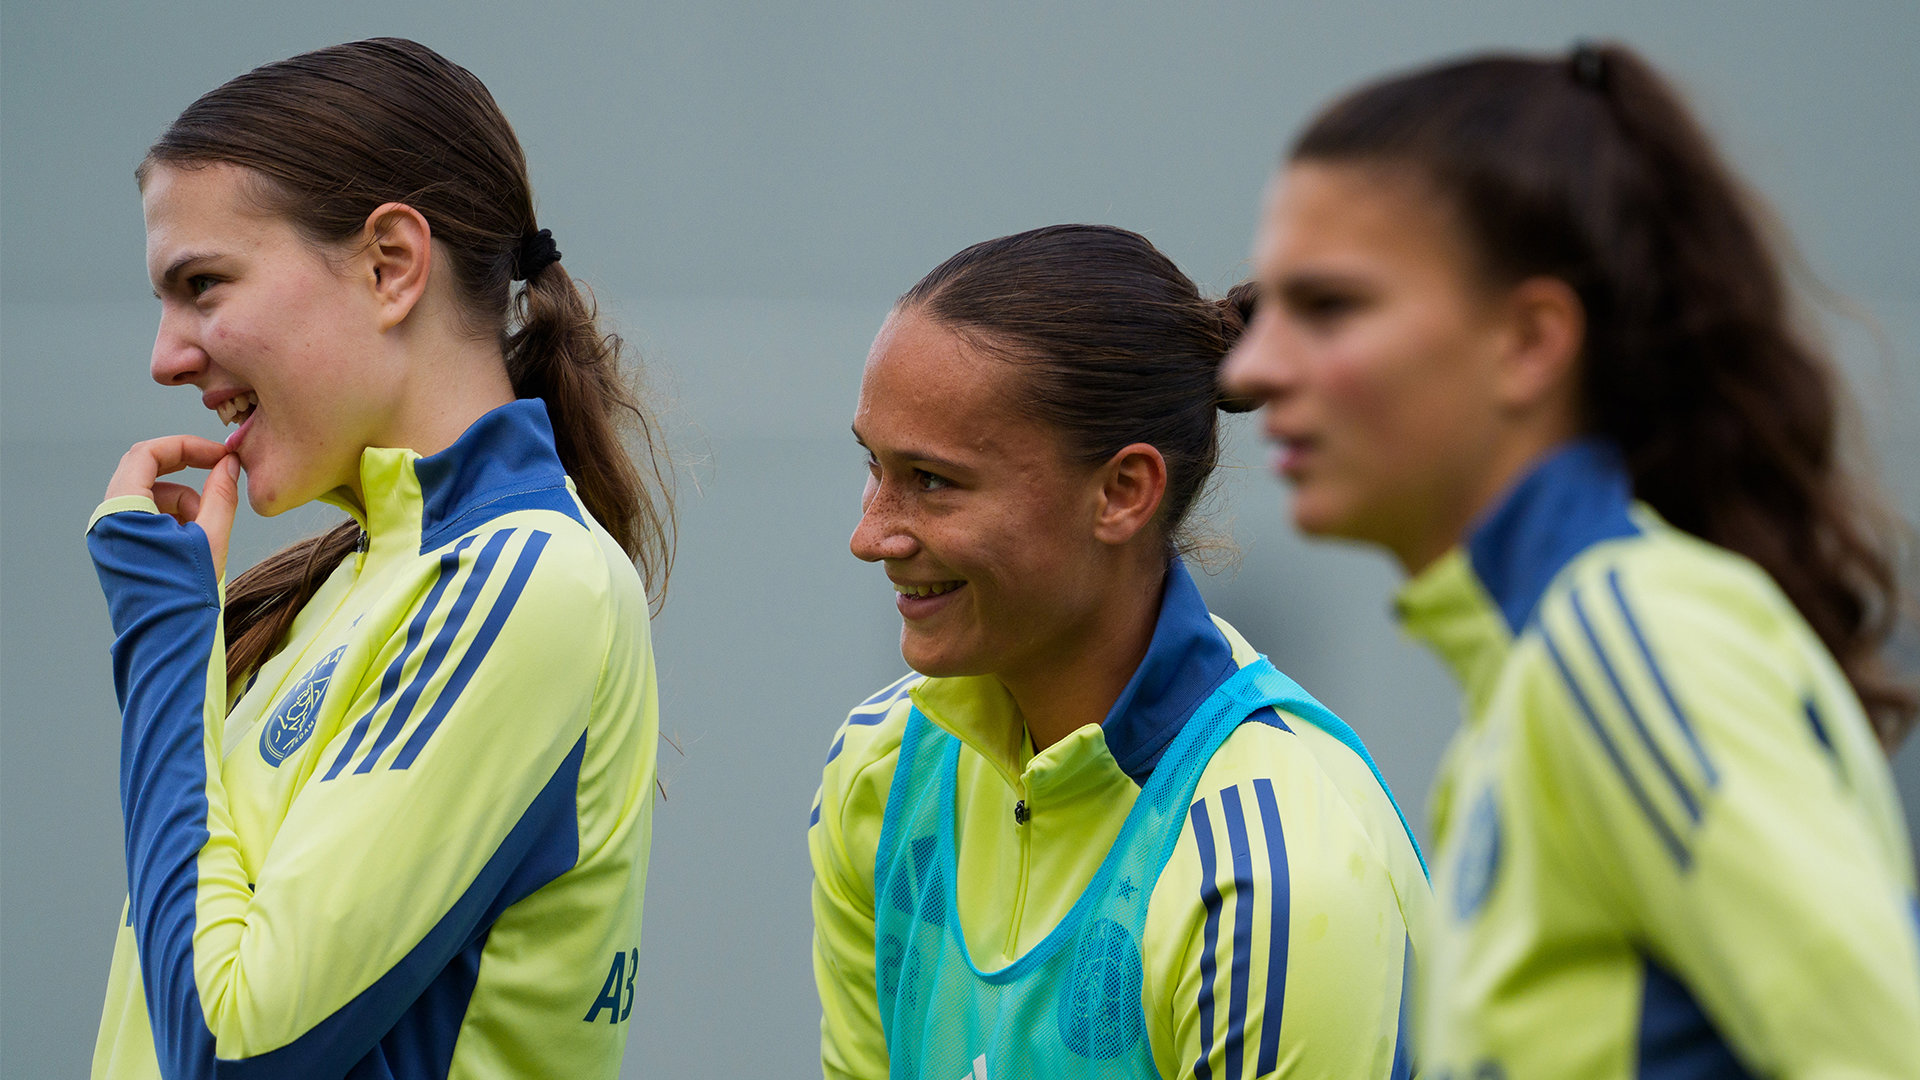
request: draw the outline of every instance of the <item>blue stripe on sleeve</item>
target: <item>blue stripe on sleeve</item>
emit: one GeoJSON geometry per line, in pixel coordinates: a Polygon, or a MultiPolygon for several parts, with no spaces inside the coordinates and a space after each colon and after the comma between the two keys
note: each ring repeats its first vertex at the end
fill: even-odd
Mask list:
{"type": "Polygon", "coordinates": [[[1229,1013],[1224,1048],[1225,1074],[1235,1080],[1243,1075],[1244,1040],[1252,948],[1252,919],[1255,888],[1252,875],[1252,863],[1248,830],[1237,787],[1229,787],[1220,791],[1234,875],[1235,911],[1232,966],[1229,975],[1229,1013]]]}
{"type": "Polygon", "coordinates": [[[1261,776],[1253,782],[1267,848],[1272,895],[1270,937],[1262,1023],[1256,1076],[1265,1076],[1276,1068],[1283,1022],[1290,938],[1290,876],[1284,832],[1271,779],[1261,776]]]}
{"type": "Polygon", "coordinates": [[[1611,569],[1608,575],[1609,585],[1623,619],[1638,647],[1653,679],[1698,761],[1709,788],[1717,786],[1718,774],[1664,675],[1647,639],[1643,633],[1627,602],[1617,569],[1611,569]]]}
{"type": "Polygon", "coordinates": [[[844,748],[845,738],[845,734],[841,733],[835,740],[830,749],[826,759],[825,764],[831,764],[842,752],[844,748]]]}
{"type": "Polygon", "coordinates": [[[1813,734],[1826,752],[1831,755],[1835,754],[1834,748],[1814,700],[1810,697],[1803,699],[1803,709],[1813,734]]]}
{"type": "Polygon", "coordinates": [[[401,771],[411,765],[451,710],[496,641],[506,621],[516,605],[551,534],[536,530],[530,533],[500,593],[469,647],[443,689],[395,759],[392,768],[401,771]]]}
{"type": "Polygon", "coordinates": [[[460,974],[446,975],[466,951],[484,940],[503,911],[575,866],[579,852],[577,791],[587,741],[584,732],[465,891],[453,900],[446,913],[402,959],[359,995],[288,1045],[241,1061],[221,1061],[221,1076],[249,1080],[366,1075],[354,1065],[364,1059],[403,1064],[393,1075],[443,1076],[472,990],[460,974]],[[444,982],[443,994],[428,991],[444,982]]]}
{"type": "Polygon", "coordinates": [[[371,772],[379,758],[398,736],[463,626],[499,555],[504,548],[513,530],[507,529],[492,534],[480,552],[454,604],[411,681],[401,695],[375,741],[354,772],[361,775],[371,772]]]}
{"type": "Polygon", "coordinates": [[[1654,808],[1637,778],[1629,769],[1615,744],[1605,730],[1576,681],[1558,648],[1543,625],[1536,624],[1540,637],[1558,670],[1564,685],[1637,804],[1682,870],[1690,868],[1690,854],[1673,830],[1654,808]]]}
{"type": "Polygon", "coordinates": [[[424,635],[425,627],[450,582],[458,570],[461,555],[476,537],[470,535],[463,538],[440,558],[438,577],[408,627],[403,648],[384,673],[377,702],[352,728],[343,747],[326,773],[321,778],[323,782],[335,778],[358,749],[373,719],[388,702],[398,688],[405,664],[424,635]]]}
{"type": "Polygon", "coordinates": [[[1203,800],[1197,800],[1190,807],[1190,818],[1201,863],[1201,894],[1206,913],[1198,1005],[1200,1016],[1200,1053],[1193,1067],[1194,1080],[1210,1080],[1214,1021],[1214,986],[1217,969],[1216,957],[1223,900],[1216,878],[1216,857],[1212,826],[1203,800]]]}
{"type": "Polygon", "coordinates": [[[1412,1002],[1413,988],[1416,984],[1416,959],[1408,936],[1404,956],[1394,1055],[1389,1074],[1390,1080],[1411,1080],[1415,1071],[1414,1048],[1412,1042],[1412,1002]]]}
{"type": "Polygon", "coordinates": [[[919,672],[909,672],[862,702],[853,709],[846,723],[855,726],[872,726],[882,723],[890,713],[892,705],[910,692],[909,683],[919,676],[919,672]]]}
{"type": "Polygon", "coordinates": [[[107,602],[115,638],[111,651],[116,691],[122,711],[121,785],[130,909],[155,1050],[163,1072],[171,1080],[195,1080],[213,1076],[213,1044],[194,977],[193,948],[198,890],[197,857],[208,841],[205,757],[206,688],[221,608],[208,542],[198,524],[182,525],[163,514],[126,512],[101,517],[88,532],[88,544],[107,602]]]}
{"type": "Polygon", "coordinates": [[[1702,813],[1692,793],[1659,746],[1630,698],[1585,610],[1579,589],[1570,592],[1571,606],[1594,655],[1641,742],[1671,786],[1688,816],[1696,824],[1702,813]]]}

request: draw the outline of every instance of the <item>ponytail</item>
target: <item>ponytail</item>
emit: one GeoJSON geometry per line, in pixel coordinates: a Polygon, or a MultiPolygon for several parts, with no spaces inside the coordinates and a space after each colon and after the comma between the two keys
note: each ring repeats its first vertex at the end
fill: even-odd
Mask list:
{"type": "Polygon", "coordinates": [[[672,549],[671,499],[655,430],[620,367],[621,338],[598,329],[596,306],[557,262],[532,274],[516,302],[518,327],[506,341],[507,370],[517,397],[543,399],[553,423],[557,452],[586,507],[637,564],[644,580],[656,584],[656,603],[663,597],[672,549]],[[623,429],[632,432],[645,453],[649,485],[622,443],[623,429]]]}
{"type": "MultiPolygon", "coordinates": [[[[561,266],[551,233],[537,228],[522,147],[487,89],[472,73],[416,42],[386,37],[334,46],[262,66],[207,93],[174,120],[135,173],[143,180],[152,166],[227,163],[250,169],[258,181],[252,193],[263,210],[283,217],[317,246],[344,245],[357,236],[375,207],[403,201],[426,217],[470,327],[499,341],[515,395],[543,399],[554,428],[557,453],[588,511],[637,563],[659,605],[670,569],[673,527],[663,448],[637,393],[620,367],[622,342],[597,328],[595,307],[561,266]],[[630,431],[644,454],[644,472],[629,456],[621,437],[630,431]]],[[[228,589],[225,615],[228,684],[232,688],[278,646],[298,612],[359,541],[351,522],[282,550],[238,577],[228,589]]]]}
{"type": "Polygon", "coordinates": [[[1487,278],[1507,284],[1535,275],[1557,276],[1576,289],[1586,313],[1581,372],[1585,426],[1622,448],[1636,494],[1676,527],[1753,560],[1773,578],[1842,667],[1889,752],[1913,725],[1916,695],[1886,672],[1881,659],[1903,600],[1896,568],[1904,529],[1841,457],[1839,438],[1843,395],[1833,363],[1794,326],[1788,290],[1756,202],[1729,170],[1673,89],[1630,48],[1588,44],[1561,58],[1490,56],[1449,64],[1365,87],[1330,107],[1300,136],[1291,158],[1410,168],[1451,205],[1487,278]]]}

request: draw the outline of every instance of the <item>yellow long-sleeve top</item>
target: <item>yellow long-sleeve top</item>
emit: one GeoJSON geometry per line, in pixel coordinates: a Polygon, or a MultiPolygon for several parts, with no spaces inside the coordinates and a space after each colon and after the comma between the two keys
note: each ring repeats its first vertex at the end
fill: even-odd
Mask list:
{"type": "Polygon", "coordinates": [[[1455,550],[1406,585],[1399,602],[1405,625],[1451,664],[1465,689],[1466,715],[1435,790],[1435,923],[1430,960],[1423,967],[1422,1057],[1430,1075],[1457,1080],[1511,1078],[1920,1077],[1920,956],[1912,856],[1887,762],[1844,675],[1778,586],[1752,562],[1675,529],[1633,498],[1623,463],[1608,445],[1582,441],[1552,454],[1520,481],[1455,550]]]}
{"type": "Polygon", "coordinates": [[[363,524],[367,542],[326,580],[229,710],[221,623],[223,595],[205,535],[137,498],[110,500],[97,511],[88,538],[115,628],[114,669],[123,715],[122,789],[130,896],[114,955],[92,1071],[95,1077],[411,1078],[617,1075],[630,1017],[650,835],[657,711],[645,591],[627,556],[581,506],[561,468],[544,405],[525,399],[489,412],[441,454],[370,448],[361,456],[362,501],[343,490],[331,497],[363,524]]]}
{"type": "MultiPolygon", "coordinates": [[[[1144,931],[1141,1006],[1154,1063],[1163,1077],[1405,1077],[1411,1062],[1402,1024],[1407,978],[1430,896],[1418,855],[1389,797],[1363,759],[1318,726],[1268,711],[1273,720],[1243,722],[1209,760],[1170,860],[1152,888],[1144,931]]],[[[984,971],[1012,964],[1057,926],[1096,873],[1160,756],[1196,705],[1256,653],[1234,630],[1208,614],[1186,570],[1174,563],[1149,651],[1103,724],[1085,726],[1036,754],[1010,696],[990,677],[930,679],[910,674],[854,709],[833,739],[808,836],[814,868],[815,972],[823,1007],[822,1058],[827,1078],[886,1077],[890,1059],[876,999],[874,876],[882,819],[910,709],[961,740],[955,804],[959,918],[971,960],[984,971]]]]}

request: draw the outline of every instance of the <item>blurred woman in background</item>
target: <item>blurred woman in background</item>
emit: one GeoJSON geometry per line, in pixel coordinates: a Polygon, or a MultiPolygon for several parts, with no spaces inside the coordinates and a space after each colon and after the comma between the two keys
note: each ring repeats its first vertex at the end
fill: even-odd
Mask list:
{"type": "Polygon", "coordinates": [[[1899,604],[1894,521],[1841,459],[1840,389],[1830,361],[1791,324],[1789,293],[1759,213],[1672,89],[1633,51],[1610,44],[1556,57],[1484,56],[1388,79],[1335,101],[1301,135],[1270,191],[1256,245],[1258,312],[1224,371],[1228,392],[1257,398],[1302,531],[1382,546],[1409,575],[1397,606],[1407,631],[1433,646],[1464,686],[1466,718],[1435,788],[1435,945],[1423,971],[1422,1071],[1434,1077],[1920,1075],[1920,962],[1912,855],[1885,757],[1913,723],[1914,699],[1879,664],[1899,604]]]}
{"type": "Polygon", "coordinates": [[[980,243],[947,260],[901,298],[872,345],[853,425],[869,470],[853,554],[885,567],[902,617],[901,652],[913,671],[855,708],[832,742],[810,828],[824,1073],[831,1078],[1406,1077],[1409,1064],[1400,1016],[1428,892],[1417,850],[1358,738],[1206,608],[1182,560],[1192,510],[1216,465],[1219,366],[1241,329],[1246,289],[1215,303],[1140,235],[1100,226],[1056,226],[980,243]]]}

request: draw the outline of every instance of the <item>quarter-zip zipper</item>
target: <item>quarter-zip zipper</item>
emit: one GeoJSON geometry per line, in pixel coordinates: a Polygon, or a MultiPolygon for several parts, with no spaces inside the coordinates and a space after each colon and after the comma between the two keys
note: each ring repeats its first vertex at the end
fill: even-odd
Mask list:
{"type": "Polygon", "coordinates": [[[1013,811],[1019,854],[1019,867],[1010,908],[1010,920],[1002,953],[1008,961],[1015,959],[1023,952],[1023,924],[1033,856],[1033,810],[1023,784],[1014,789],[1017,800],[1013,811]]]}

